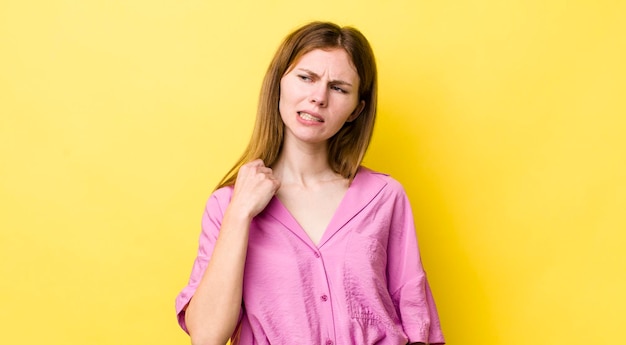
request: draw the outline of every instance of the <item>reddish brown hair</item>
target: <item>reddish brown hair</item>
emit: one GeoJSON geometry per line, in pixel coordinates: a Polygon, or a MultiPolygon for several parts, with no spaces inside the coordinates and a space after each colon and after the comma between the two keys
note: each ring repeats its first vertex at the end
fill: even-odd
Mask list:
{"type": "Polygon", "coordinates": [[[260,158],[266,166],[273,166],[282,150],[284,127],[279,111],[280,83],[282,78],[304,54],[316,49],[344,49],[350,57],[359,77],[359,101],[364,101],[364,108],[354,121],[345,123],[338,133],[329,139],[328,149],[330,167],[337,173],[352,181],[369,145],[372,135],[375,121],[377,104],[377,72],[374,55],[369,43],[359,30],[351,27],[341,27],[333,23],[325,22],[312,22],[297,29],[286,37],[278,49],[266,73],[261,89],[256,121],[251,139],[244,153],[219,183],[218,188],[234,184],[240,167],[249,161],[260,158]]]}

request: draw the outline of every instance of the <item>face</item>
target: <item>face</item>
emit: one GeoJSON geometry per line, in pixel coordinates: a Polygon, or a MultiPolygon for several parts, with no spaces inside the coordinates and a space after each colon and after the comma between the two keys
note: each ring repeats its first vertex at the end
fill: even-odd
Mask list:
{"type": "Polygon", "coordinates": [[[323,50],[317,49],[302,56],[296,63],[281,79],[279,109],[281,117],[285,125],[285,141],[294,139],[302,142],[314,144],[324,143],[341,129],[345,122],[355,120],[364,105],[363,101],[359,102],[358,92],[359,88],[359,77],[346,51],[342,49],[323,50]]]}

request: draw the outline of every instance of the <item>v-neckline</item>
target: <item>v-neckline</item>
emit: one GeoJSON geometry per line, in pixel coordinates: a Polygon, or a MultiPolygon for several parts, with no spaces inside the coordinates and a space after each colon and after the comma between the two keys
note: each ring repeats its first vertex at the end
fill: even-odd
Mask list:
{"type": "Polygon", "coordinates": [[[280,200],[275,195],[270,201],[264,212],[274,218],[282,224],[295,235],[313,249],[317,250],[323,247],[333,236],[336,233],[367,205],[382,189],[387,184],[384,179],[375,177],[375,173],[364,167],[360,167],[356,175],[333,214],[318,243],[316,244],[298,222],[292,214],[280,200]]]}

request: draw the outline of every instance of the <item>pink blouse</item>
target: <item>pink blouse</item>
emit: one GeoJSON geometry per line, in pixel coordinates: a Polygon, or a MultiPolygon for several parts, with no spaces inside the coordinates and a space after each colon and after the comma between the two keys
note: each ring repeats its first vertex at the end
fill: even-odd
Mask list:
{"type": "MultiPolygon", "coordinates": [[[[389,176],[361,167],[317,246],[312,241],[278,199],[274,197],[262,213],[255,217],[251,224],[243,284],[243,300],[239,323],[231,340],[233,344],[399,344],[418,342],[443,345],[444,340],[433,298],[421,263],[411,209],[406,195],[401,185],[389,176]]],[[[198,252],[188,284],[176,298],[176,309],[180,325],[186,331],[184,309],[194,294],[210,258],[218,235],[222,218],[232,194],[232,188],[226,187],[215,191],[208,201],[204,212],[198,252]]]]}

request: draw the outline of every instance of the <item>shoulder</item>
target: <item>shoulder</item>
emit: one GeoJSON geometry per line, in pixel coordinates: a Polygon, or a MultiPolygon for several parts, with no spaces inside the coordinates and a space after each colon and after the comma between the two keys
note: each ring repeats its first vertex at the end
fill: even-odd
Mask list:
{"type": "Polygon", "coordinates": [[[226,186],[220,188],[216,190],[212,193],[211,197],[214,197],[218,199],[230,199],[233,193],[233,186],[226,186]]]}
{"type": "Polygon", "coordinates": [[[210,196],[206,204],[206,210],[213,210],[218,209],[222,214],[230,202],[233,192],[233,186],[225,186],[227,187],[222,187],[214,191],[210,196]]]}
{"type": "Polygon", "coordinates": [[[390,175],[386,173],[375,171],[367,167],[361,166],[358,171],[357,175],[364,183],[362,184],[370,186],[377,185],[381,185],[382,189],[383,190],[389,193],[398,194],[405,194],[405,190],[401,183],[394,178],[390,175]]]}

